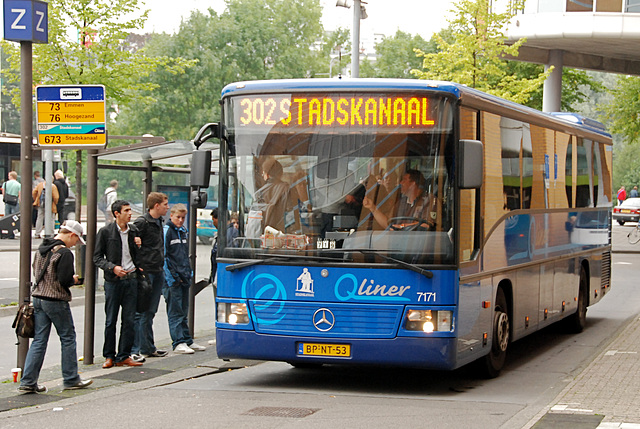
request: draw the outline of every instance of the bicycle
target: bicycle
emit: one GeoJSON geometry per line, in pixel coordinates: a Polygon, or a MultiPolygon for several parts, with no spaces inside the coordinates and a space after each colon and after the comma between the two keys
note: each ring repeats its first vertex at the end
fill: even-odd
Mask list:
{"type": "Polygon", "coordinates": [[[639,242],[640,242],[640,223],[639,221],[635,228],[632,229],[627,236],[628,240],[630,244],[635,244],[639,242]]]}

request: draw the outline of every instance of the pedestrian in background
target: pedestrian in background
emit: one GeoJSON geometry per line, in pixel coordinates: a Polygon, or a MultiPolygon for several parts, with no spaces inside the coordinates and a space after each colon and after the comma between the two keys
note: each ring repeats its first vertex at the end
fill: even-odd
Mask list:
{"type": "MultiPolygon", "coordinates": [[[[20,212],[19,202],[21,193],[21,185],[17,180],[18,176],[15,171],[8,172],[8,180],[2,184],[2,190],[4,205],[4,215],[9,216],[20,212]]],[[[8,239],[14,239],[15,237],[12,227],[10,228],[8,234],[8,239]]]]}
{"type": "MultiPolygon", "coordinates": [[[[38,212],[35,229],[35,237],[41,236],[45,221],[45,209],[46,187],[46,181],[41,181],[32,192],[32,196],[34,201],[33,205],[37,210],[38,212]]],[[[52,201],[51,212],[47,214],[52,217],[52,223],[55,223],[55,216],[57,212],[57,204],[59,197],[57,186],[51,186],[52,196],[52,201]]]]}
{"type": "Polygon", "coordinates": [[[190,265],[188,243],[188,232],[184,225],[187,214],[187,207],[182,204],[177,204],[171,207],[170,219],[164,227],[165,258],[164,271],[166,282],[163,292],[166,304],[169,327],[173,349],[177,353],[192,354],[196,351],[204,351],[206,348],[195,343],[192,338],[188,324],[189,292],[193,273],[190,265]]]}
{"type": "Polygon", "coordinates": [[[625,186],[621,186],[617,193],[618,206],[619,204],[620,206],[625,199],[626,201],[626,193],[625,186]]]}
{"type": "Polygon", "coordinates": [[[61,226],[65,219],[64,206],[65,202],[68,197],[69,193],[69,189],[65,179],[64,174],[61,170],[57,170],[54,174],[54,181],[53,183],[56,187],[58,191],[59,196],[58,201],[56,205],[58,216],[58,221],[61,226]]]}
{"type": "MultiPolygon", "coordinates": [[[[40,171],[35,170],[33,174],[32,187],[32,192],[35,190],[38,184],[44,181],[45,180],[41,178],[40,171]]],[[[38,213],[37,210],[32,210],[32,227],[35,227],[38,213]]]]}
{"type": "Polygon", "coordinates": [[[105,220],[107,224],[114,222],[115,218],[114,219],[113,213],[111,209],[112,204],[118,199],[117,192],[118,185],[118,181],[114,179],[110,181],[110,186],[106,188],[104,194],[106,197],[105,220]]]}
{"type": "Polygon", "coordinates": [[[629,197],[632,198],[637,198],[638,196],[638,190],[637,186],[634,186],[630,193],[629,197]]]}
{"type": "Polygon", "coordinates": [[[96,245],[93,260],[96,266],[104,271],[105,311],[105,324],[103,354],[105,361],[102,367],[106,369],[114,366],[141,366],[142,362],[135,361],[130,357],[135,335],[135,318],[137,298],[137,265],[138,247],[142,242],[129,223],[131,219],[131,207],[129,201],[117,200],[111,206],[115,222],[105,226],[99,230],[96,240],[96,245]],[[121,316],[121,326],[117,354],[116,351],[116,331],[119,312],[121,316]]]}
{"type": "MultiPolygon", "coordinates": [[[[19,201],[21,193],[21,185],[18,181],[18,176],[16,171],[12,171],[8,173],[8,180],[2,184],[2,190],[3,198],[5,205],[5,215],[9,215],[19,213],[19,201]],[[7,195],[12,197],[16,197],[17,201],[13,204],[8,202],[7,195]]],[[[14,198],[10,200],[14,200],[14,198]]]]}
{"type": "Polygon", "coordinates": [[[138,218],[133,222],[141,239],[141,246],[138,253],[139,268],[148,275],[152,290],[148,309],[142,313],[136,313],[135,320],[135,337],[132,358],[138,362],[143,357],[164,357],[169,353],[165,350],[157,349],[154,343],[153,326],[154,318],[158,308],[162,291],[165,286],[164,263],[163,218],[169,210],[168,198],[164,193],[152,192],[147,197],[148,212],[138,218]]]}
{"type": "Polygon", "coordinates": [[[69,304],[72,298],[70,286],[80,283],[74,269],[74,255],[69,249],[79,241],[85,243],[82,237],[84,233],[82,225],[75,221],[69,221],[62,225],[58,234],[53,238],[47,238],[40,245],[33,262],[33,271],[36,276],[36,282],[31,294],[34,308],[35,336],[26,356],[24,371],[18,391],[24,393],[42,393],[48,391],[45,386],[38,384],[39,377],[46,351],[52,324],[54,325],[61,342],[61,365],[64,389],[82,389],[92,384],[92,380],[82,380],[78,374],[75,327],[69,304]]]}

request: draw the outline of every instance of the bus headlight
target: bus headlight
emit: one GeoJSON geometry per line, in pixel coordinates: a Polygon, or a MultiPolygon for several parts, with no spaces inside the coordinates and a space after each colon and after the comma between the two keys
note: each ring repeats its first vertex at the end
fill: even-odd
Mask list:
{"type": "Polygon", "coordinates": [[[422,331],[427,333],[436,332],[451,332],[453,327],[453,312],[449,310],[420,310],[412,309],[407,312],[405,323],[405,329],[411,331],[422,331]]]}
{"type": "Polygon", "coordinates": [[[249,317],[246,303],[239,303],[219,302],[217,305],[217,321],[221,323],[226,323],[234,325],[239,324],[245,324],[249,323],[249,317]]]}

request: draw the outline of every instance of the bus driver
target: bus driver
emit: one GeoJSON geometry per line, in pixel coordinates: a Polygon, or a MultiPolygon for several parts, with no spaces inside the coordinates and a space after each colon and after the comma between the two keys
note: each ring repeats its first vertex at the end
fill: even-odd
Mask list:
{"type": "Polygon", "coordinates": [[[383,227],[391,226],[391,228],[396,230],[417,228],[431,230],[435,229],[437,213],[436,208],[436,197],[426,192],[426,181],[419,171],[412,169],[408,169],[405,173],[400,183],[402,197],[401,198],[397,208],[397,218],[389,218],[383,211],[379,209],[371,199],[366,196],[363,200],[363,206],[371,211],[377,223],[383,227]],[[396,219],[402,222],[397,224],[389,225],[389,221],[396,219]]]}

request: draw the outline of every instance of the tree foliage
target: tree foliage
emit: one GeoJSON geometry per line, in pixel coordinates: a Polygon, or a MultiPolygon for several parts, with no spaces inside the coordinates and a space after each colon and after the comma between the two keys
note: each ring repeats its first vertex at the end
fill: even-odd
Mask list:
{"type": "Polygon", "coordinates": [[[422,62],[421,58],[416,55],[415,48],[427,53],[436,52],[436,46],[435,41],[425,41],[420,35],[413,35],[398,30],[394,36],[390,37],[386,37],[379,43],[375,47],[377,58],[375,62],[363,63],[363,67],[361,67],[361,77],[390,78],[416,78],[410,71],[421,66],[422,62]]]}
{"type": "Polygon", "coordinates": [[[211,9],[206,13],[194,11],[175,35],[153,35],[147,45],[147,54],[154,56],[179,56],[198,60],[197,64],[179,76],[163,70],[157,70],[143,80],[158,89],[143,91],[149,101],[134,101],[123,107],[117,119],[116,129],[122,134],[136,134],[149,133],[171,139],[191,139],[201,125],[219,118],[219,101],[221,89],[228,83],[245,80],[311,77],[328,74],[331,50],[335,45],[345,43],[349,33],[342,30],[325,37],[321,23],[321,8],[319,0],[227,0],[226,10],[220,15],[211,9]],[[324,37],[325,43],[318,44],[324,37]]]}
{"type": "MultiPolygon", "coordinates": [[[[574,69],[563,67],[562,82],[561,111],[568,112],[577,112],[579,104],[587,101],[590,94],[603,92],[606,88],[601,83],[594,79],[584,70],[574,69]]],[[[520,79],[525,79],[537,76],[543,73],[544,69],[543,65],[519,61],[506,61],[506,67],[507,73],[515,76],[520,79]]],[[[523,104],[538,110],[542,110],[543,95],[543,87],[539,86],[531,93],[528,101],[523,104]]]]}
{"type": "Polygon", "coordinates": [[[456,42],[452,43],[441,37],[437,38],[439,53],[427,53],[420,50],[415,51],[423,58],[423,70],[414,70],[413,73],[421,79],[433,79],[453,81],[520,103],[526,103],[532,95],[543,83],[549,72],[539,74],[535,77],[519,77],[508,72],[507,62],[503,59],[506,54],[517,58],[519,47],[524,43],[522,39],[509,46],[504,43],[505,38],[504,29],[516,10],[522,7],[523,0],[510,1],[510,12],[496,13],[488,0],[461,0],[456,4],[455,17],[448,23],[456,42]]]}
{"type": "Polygon", "coordinates": [[[612,91],[612,102],[605,106],[605,117],[608,121],[610,125],[610,131],[622,134],[625,141],[629,144],[636,144],[640,145],[640,78],[636,76],[620,76],[617,81],[615,87],[612,91]]]}
{"type": "MultiPolygon", "coordinates": [[[[159,67],[176,74],[183,72],[191,63],[167,56],[147,57],[144,52],[127,49],[123,43],[130,32],[143,27],[148,11],[141,11],[138,0],[49,0],[49,44],[35,44],[33,50],[33,82],[38,85],[49,84],[57,85],[68,84],[101,84],[105,86],[107,97],[114,103],[125,103],[138,96],[142,90],[148,90],[154,87],[153,83],[141,79],[159,67]]],[[[9,55],[10,69],[2,71],[9,82],[18,82],[20,78],[20,51],[16,44],[9,42],[3,42],[3,46],[9,55]]],[[[14,104],[19,107],[20,99],[18,87],[11,91],[14,104]]]]}

